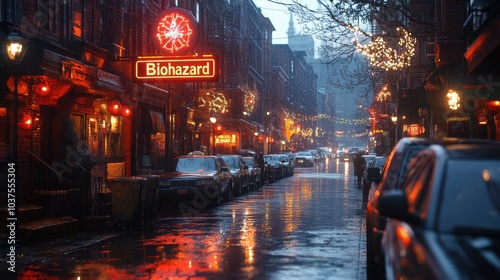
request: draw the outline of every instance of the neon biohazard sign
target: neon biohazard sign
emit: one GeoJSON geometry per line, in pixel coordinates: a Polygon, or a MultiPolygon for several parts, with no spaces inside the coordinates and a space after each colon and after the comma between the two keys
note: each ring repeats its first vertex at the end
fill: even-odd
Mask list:
{"type": "Polygon", "coordinates": [[[159,50],[166,55],[183,55],[189,53],[196,45],[198,38],[198,24],[192,14],[186,10],[179,8],[171,8],[160,14],[156,21],[155,28],[155,33],[154,40],[159,50]]]}
{"type": "Polygon", "coordinates": [[[209,81],[214,81],[218,76],[215,57],[209,55],[199,56],[159,57],[139,57],[135,62],[135,78],[141,80],[154,79],[175,82],[186,82],[209,81]]]}

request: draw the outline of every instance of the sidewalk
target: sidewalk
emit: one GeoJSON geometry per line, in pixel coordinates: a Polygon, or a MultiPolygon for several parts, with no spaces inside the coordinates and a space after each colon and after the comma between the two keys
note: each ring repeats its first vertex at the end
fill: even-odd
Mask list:
{"type": "MultiPolygon", "coordinates": [[[[98,243],[123,234],[129,231],[121,231],[123,232],[99,233],[93,232],[79,233],[66,237],[34,245],[24,246],[19,246],[16,250],[15,266],[16,270],[34,263],[39,262],[51,257],[68,253],[90,245],[98,243]]],[[[2,241],[1,249],[2,253],[0,257],[0,279],[15,279],[15,273],[8,271],[9,265],[7,257],[8,247],[6,242],[2,241]]]]}

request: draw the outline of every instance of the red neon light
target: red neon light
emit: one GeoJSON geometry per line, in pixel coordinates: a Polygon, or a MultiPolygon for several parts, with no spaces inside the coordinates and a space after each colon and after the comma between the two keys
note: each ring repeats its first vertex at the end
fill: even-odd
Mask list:
{"type": "Polygon", "coordinates": [[[156,28],[155,41],[160,51],[170,55],[181,55],[186,54],[194,48],[198,39],[198,25],[192,14],[186,10],[179,8],[170,8],[161,14],[156,21],[156,28]]]}
{"type": "Polygon", "coordinates": [[[191,81],[210,80],[211,81],[217,79],[216,59],[211,56],[205,56],[201,57],[186,57],[180,58],[176,57],[172,58],[162,58],[154,57],[150,58],[138,59],[135,64],[135,77],[138,79],[157,79],[175,81],[182,81],[186,82],[191,81]]]}

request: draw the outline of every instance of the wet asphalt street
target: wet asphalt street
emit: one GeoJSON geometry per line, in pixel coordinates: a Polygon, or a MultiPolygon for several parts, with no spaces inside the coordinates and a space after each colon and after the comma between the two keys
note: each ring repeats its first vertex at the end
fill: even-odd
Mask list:
{"type": "Polygon", "coordinates": [[[309,279],[366,279],[366,261],[364,209],[361,190],[355,183],[351,164],[330,160],[309,168],[296,168],[294,175],[264,186],[258,190],[235,198],[231,201],[217,207],[190,214],[168,213],[155,223],[88,246],[33,263],[23,268],[18,275],[18,279],[309,279]]]}

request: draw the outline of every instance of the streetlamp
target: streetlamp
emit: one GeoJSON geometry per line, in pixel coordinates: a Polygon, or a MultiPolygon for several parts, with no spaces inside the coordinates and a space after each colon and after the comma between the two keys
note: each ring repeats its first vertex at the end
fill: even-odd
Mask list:
{"type": "Polygon", "coordinates": [[[28,40],[21,35],[18,31],[12,31],[7,37],[4,42],[4,46],[6,54],[11,63],[14,76],[14,88],[13,92],[14,96],[14,103],[13,114],[14,118],[13,135],[13,145],[12,156],[14,161],[17,162],[18,156],[18,102],[18,68],[23,58],[26,51],[28,40]]]}
{"type": "Polygon", "coordinates": [[[394,133],[393,139],[393,143],[392,147],[394,147],[397,142],[398,138],[397,140],[398,135],[397,130],[398,130],[398,126],[397,122],[398,118],[396,114],[394,114],[391,116],[391,120],[393,124],[393,135],[394,133]]]}
{"type": "Polygon", "coordinates": [[[212,124],[212,154],[215,154],[215,124],[217,121],[217,119],[214,113],[212,112],[209,119],[212,124]]]}

